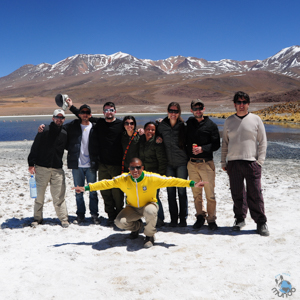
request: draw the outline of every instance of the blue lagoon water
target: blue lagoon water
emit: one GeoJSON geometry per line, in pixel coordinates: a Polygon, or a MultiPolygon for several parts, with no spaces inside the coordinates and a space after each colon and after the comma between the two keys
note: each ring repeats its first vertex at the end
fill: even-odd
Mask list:
{"type": "MultiPolygon", "coordinates": [[[[265,124],[268,141],[268,146],[267,157],[295,159],[300,159],[300,125],[288,125],[286,124],[282,125],[272,123],[274,124],[265,124]]],[[[37,133],[37,129],[40,124],[48,124],[52,121],[52,116],[30,116],[8,117],[0,117],[0,141],[12,141],[33,140],[37,133]]],[[[143,126],[147,121],[154,121],[159,118],[164,118],[167,114],[134,114],[137,121],[138,128],[143,126]]],[[[225,119],[211,118],[218,125],[221,136],[225,119]]],[[[72,115],[67,115],[65,123],[72,121],[75,117],[72,115]]],[[[191,114],[183,114],[182,116],[185,121],[191,114]]],[[[117,117],[121,119],[127,114],[118,114],[117,117]]],[[[96,117],[101,117],[104,115],[93,115],[96,117]]]]}

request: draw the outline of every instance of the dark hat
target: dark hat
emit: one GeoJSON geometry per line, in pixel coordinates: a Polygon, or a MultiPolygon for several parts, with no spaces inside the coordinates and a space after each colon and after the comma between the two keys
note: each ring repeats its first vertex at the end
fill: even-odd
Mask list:
{"type": "Polygon", "coordinates": [[[204,104],[202,100],[198,99],[194,100],[191,102],[191,108],[193,108],[195,106],[200,105],[204,107],[204,104]]]}
{"type": "Polygon", "coordinates": [[[85,104],[83,104],[79,109],[80,111],[84,109],[85,108],[89,110],[91,113],[91,109],[89,105],[85,104]]]}

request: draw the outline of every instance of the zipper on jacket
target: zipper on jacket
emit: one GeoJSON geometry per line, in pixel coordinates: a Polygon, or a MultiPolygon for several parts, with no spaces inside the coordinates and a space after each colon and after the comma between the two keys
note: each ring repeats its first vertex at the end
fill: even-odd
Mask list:
{"type": "Polygon", "coordinates": [[[138,184],[137,179],[134,179],[134,180],[136,184],[136,188],[137,202],[137,206],[140,207],[139,205],[139,201],[138,188],[138,184]]]}

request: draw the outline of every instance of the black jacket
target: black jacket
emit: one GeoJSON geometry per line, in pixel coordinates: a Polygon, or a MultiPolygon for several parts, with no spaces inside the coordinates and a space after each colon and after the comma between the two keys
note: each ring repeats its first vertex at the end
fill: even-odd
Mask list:
{"type": "Polygon", "coordinates": [[[159,123],[158,128],[158,134],[162,136],[165,147],[166,152],[168,161],[168,164],[174,167],[181,166],[186,166],[188,160],[188,156],[186,152],[185,142],[186,126],[182,121],[178,120],[176,124],[172,128],[168,116],[159,123]]]}
{"type": "Polygon", "coordinates": [[[67,142],[67,134],[66,130],[61,127],[57,126],[54,122],[51,122],[50,125],[46,125],[43,132],[37,134],[32,145],[30,153],[28,157],[28,162],[29,166],[34,166],[36,165],[48,168],[55,168],[57,169],[62,168],[63,163],[62,159],[67,142]]]}
{"type": "MultiPolygon", "coordinates": [[[[67,147],[68,152],[67,159],[67,164],[69,169],[78,169],[78,162],[80,154],[82,135],[81,123],[80,119],[76,119],[65,125],[63,127],[67,132],[67,147]]],[[[95,123],[91,123],[92,125],[89,136],[89,143],[88,147],[90,160],[90,164],[92,169],[97,170],[98,168],[97,145],[96,141],[92,137],[93,132],[95,123]]]]}
{"type": "Polygon", "coordinates": [[[187,121],[187,148],[188,154],[190,158],[202,158],[213,159],[213,152],[218,150],[220,147],[220,137],[218,128],[216,124],[207,117],[205,116],[203,121],[198,122],[195,117],[190,117],[187,121]],[[192,152],[192,144],[196,144],[202,147],[203,152],[195,156],[192,152]]]}
{"type": "MultiPolygon", "coordinates": [[[[111,165],[117,165],[121,166],[122,162],[123,154],[121,140],[124,129],[121,120],[117,119],[112,122],[106,122],[104,118],[99,118],[91,117],[89,122],[96,122],[93,132],[90,138],[94,140],[96,144],[97,151],[99,162],[104,164],[111,165]]],[[[79,110],[75,106],[71,106],[70,111],[76,115],[79,119],[79,110]]]]}
{"type": "MultiPolygon", "coordinates": [[[[140,136],[137,132],[137,135],[135,136],[130,144],[129,148],[125,157],[124,164],[124,172],[128,172],[129,164],[131,159],[137,157],[139,157],[139,146],[140,136]]],[[[126,131],[126,129],[122,134],[122,142],[123,158],[125,153],[125,152],[128,145],[132,137],[129,137],[126,131]]]]}

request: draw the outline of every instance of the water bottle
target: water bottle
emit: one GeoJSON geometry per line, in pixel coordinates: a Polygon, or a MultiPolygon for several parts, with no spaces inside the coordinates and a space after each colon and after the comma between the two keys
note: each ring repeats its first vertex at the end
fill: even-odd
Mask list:
{"type": "Polygon", "coordinates": [[[29,178],[30,193],[30,197],[32,198],[36,198],[37,196],[36,181],[33,175],[32,174],[30,180],[29,178]]]}

